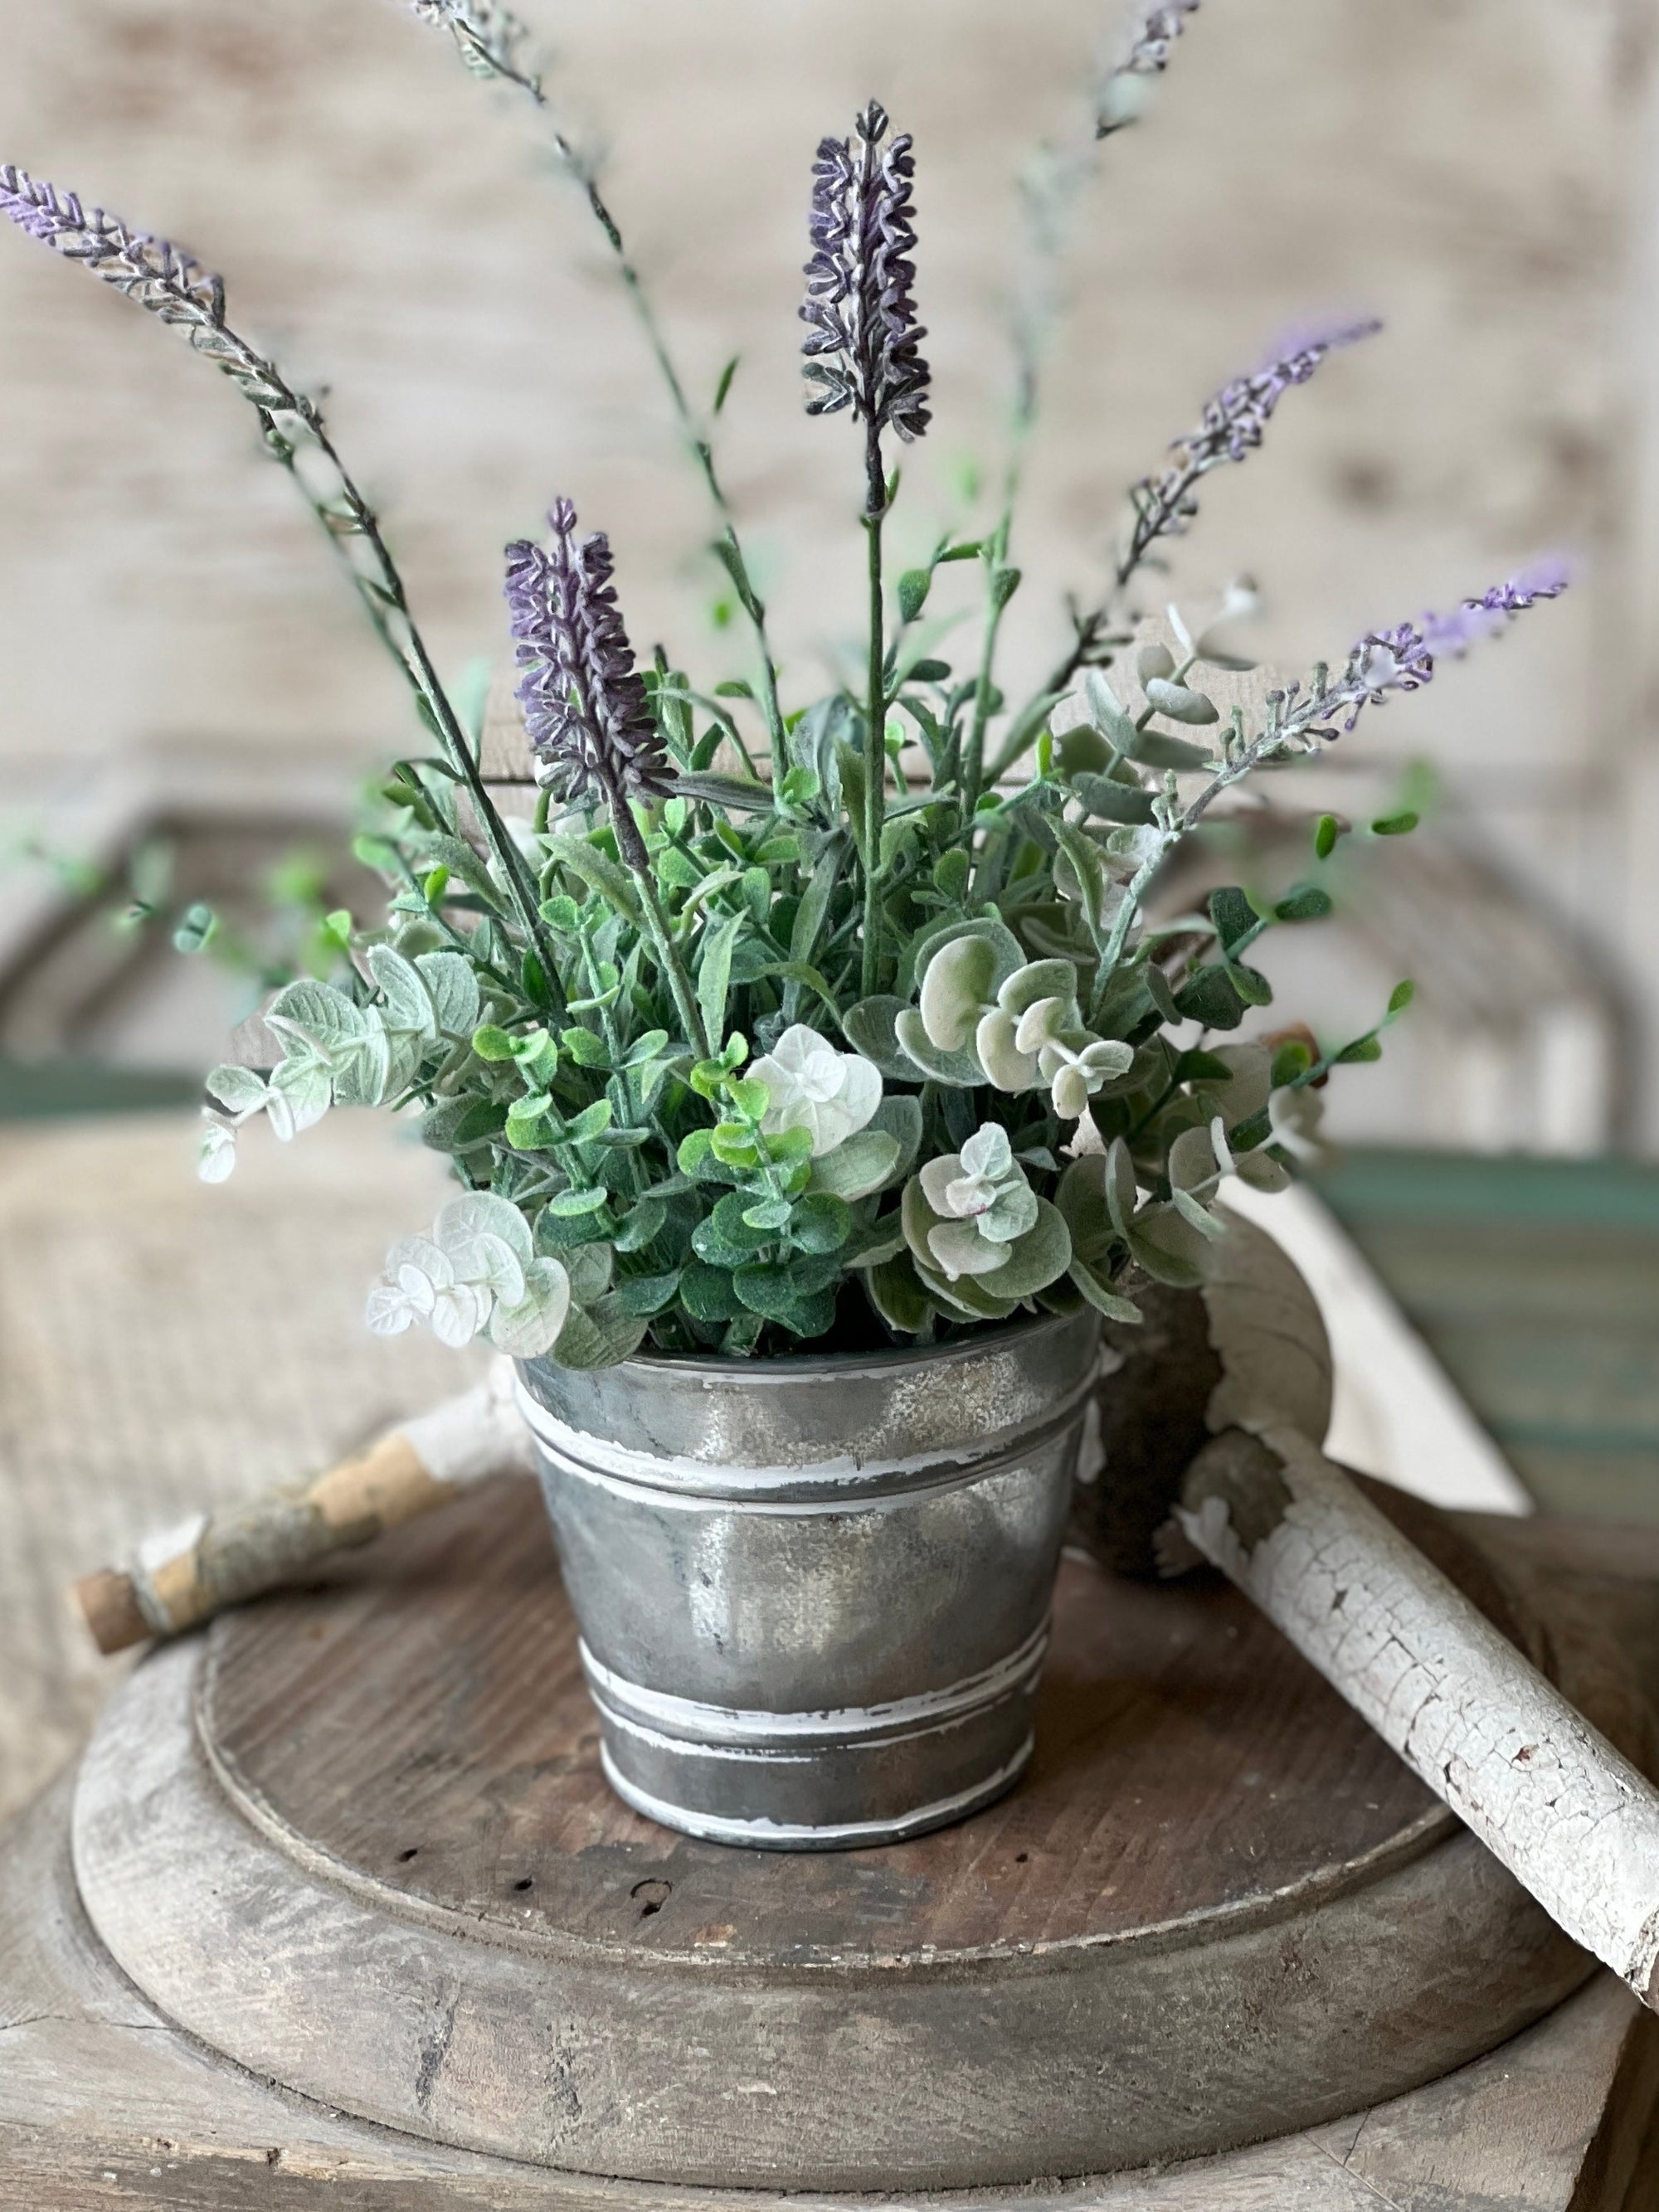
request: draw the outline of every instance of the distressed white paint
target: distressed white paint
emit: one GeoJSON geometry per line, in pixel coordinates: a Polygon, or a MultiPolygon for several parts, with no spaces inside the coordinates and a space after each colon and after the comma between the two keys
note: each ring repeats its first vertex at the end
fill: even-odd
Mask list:
{"type": "Polygon", "coordinates": [[[1035,1735],[1028,1735],[1015,1757],[996,1773],[951,1796],[915,1810],[898,1821],[846,1822],[833,1826],[805,1826],[763,1818],[739,1819],[694,1811],[653,1796],[621,1772],[601,1741],[600,1761],[608,1783],[628,1804],[651,1820],[706,1840],[732,1845],[769,1848],[807,1845],[816,1849],[887,1844],[957,1820],[1001,1795],[1028,1764],[1035,1747],[1035,1735]]]}
{"type": "MultiPolygon", "coordinates": [[[[1226,1206],[1266,1232],[1291,1260],[1314,1296],[1329,1343],[1334,1371],[1334,1398],[1323,1440],[1331,1457],[1447,1508],[1518,1514],[1532,1510],[1525,1489],[1433,1355],[1338,1221],[1314,1193],[1300,1184],[1278,1194],[1256,1193],[1235,1178],[1227,1184],[1226,1206]]],[[[1305,1433],[1318,1442],[1319,1431],[1298,1420],[1305,1433]]]]}
{"type": "Polygon", "coordinates": [[[1646,1997],[1659,1951],[1659,1794],[1304,1437],[1274,1426],[1262,1438],[1281,1462],[1292,1503],[1278,1528],[1247,1552],[1219,1496],[1177,1516],[1188,1539],[1243,1589],[1571,1935],[1646,1997]]]}

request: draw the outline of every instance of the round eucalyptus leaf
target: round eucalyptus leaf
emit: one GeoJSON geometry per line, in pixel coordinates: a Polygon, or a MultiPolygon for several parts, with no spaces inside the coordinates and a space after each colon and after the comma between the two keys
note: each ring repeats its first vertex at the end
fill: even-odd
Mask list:
{"type": "Polygon", "coordinates": [[[1158,713],[1189,725],[1207,725],[1218,720],[1218,710],[1210,698],[1184,684],[1171,682],[1162,677],[1153,676],[1143,686],[1148,702],[1158,713]]]}

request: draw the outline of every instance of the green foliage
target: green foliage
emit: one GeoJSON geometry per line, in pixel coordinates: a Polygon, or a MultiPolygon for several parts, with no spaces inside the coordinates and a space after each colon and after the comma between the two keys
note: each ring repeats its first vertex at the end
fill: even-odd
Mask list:
{"type": "MultiPolygon", "coordinates": [[[[1308,883],[1267,900],[1235,884],[1210,894],[1200,933],[1166,941],[1145,929],[1139,892],[1180,834],[1159,781],[1208,757],[1189,741],[1138,726],[1100,680],[1085,691],[1095,764],[1066,775],[1064,747],[1046,742],[1023,789],[992,796],[965,824],[952,781],[972,685],[946,690],[914,717],[937,757],[932,787],[887,799],[878,991],[862,996],[858,705],[836,694],[792,719],[776,786],[702,769],[682,776],[674,798],[637,815],[648,872],[628,866],[602,816],[556,813],[532,847],[544,954],[529,946],[500,877],[460,836],[450,793],[425,763],[403,763],[392,784],[403,817],[374,850],[390,895],[383,925],[343,924],[353,957],[343,981],[295,981],[267,1009],[285,1055],[274,1069],[215,1071],[216,1128],[263,1115],[289,1135],[343,1102],[419,1108],[423,1140],[450,1155],[468,1186],[508,1201],[567,1304],[507,1308],[513,1268],[495,1255],[499,1288],[464,1243],[456,1297],[493,1298],[506,1341],[529,1343],[560,1320],[550,1355],[568,1365],[597,1365],[645,1346],[743,1356],[880,1334],[927,1340],[1027,1311],[1087,1304],[1122,1321],[1136,1317],[1131,1278],[1196,1283],[1223,1224],[1213,1200],[1230,1173],[1266,1185],[1285,1172],[1270,1100],[1300,1097],[1332,1066],[1376,1055],[1385,1024],[1322,1057],[1310,1041],[1173,1048],[1169,1026],[1194,1020],[1218,1041],[1272,998],[1256,951],[1266,933],[1328,915],[1330,894],[1308,883]]],[[[684,680],[659,672],[651,694],[688,760],[702,744],[684,680]]],[[[940,561],[900,580],[902,617],[920,615],[940,561]]],[[[1173,677],[1154,677],[1169,710],[1200,716],[1173,677]]],[[[899,686],[907,708],[924,682],[925,655],[899,686]]]]}
{"type": "MultiPolygon", "coordinates": [[[[715,471],[712,440],[738,366],[727,362],[701,420],[647,314],[690,451],[713,499],[714,638],[750,625],[748,670],[680,668],[659,648],[642,682],[667,763],[666,793],[627,794],[617,762],[572,804],[543,794],[533,823],[503,823],[477,769],[482,695],[459,720],[435,679],[368,509],[347,479],[324,520],[408,679],[433,750],[394,763],[356,854],[386,882],[385,911],[363,920],[314,905],[319,973],[295,973],[264,1010],[271,1064],[212,1072],[204,1174],[228,1173],[239,1127],[260,1115],[285,1139],[343,1103],[409,1112],[463,1188],[428,1236],[395,1246],[374,1300],[374,1327],[427,1321],[449,1342],[482,1333],[514,1355],[590,1368],[650,1349],[741,1357],[947,1335],[1026,1313],[1093,1309],[1133,1322],[1136,1278],[1195,1285],[1212,1265],[1228,1179],[1273,1188],[1310,1143],[1318,1091],[1334,1067],[1376,1059],[1412,992],[1402,983],[1372,1029],[1335,1047],[1292,1030],[1263,1039],[1273,929],[1318,921],[1334,910],[1323,882],[1216,888],[1198,912],[1153,925],[1145,903],[1171,857],[1243,775],[1316,750],[1336,699],[1322,672],[1224,720],[1203,672],[1251,665],[1178,611],[1122,665],[1139,610],[1125,596],[1154,538],[1191,520],[1190,485],[1147,535],[1161,478],[1142,483],[1115,597],[1073,620],[1076,648],[1030,696],[1006,696],[996,667],[1003,616],[1022,586],[1010,504],[904,568],[883,569],[882,532],[900,488],[876,426],[862,492],[872,632],[857,679],[804,704],[781,702],[765,610],[715,471]]],[[[1420,775],[1368,828],[1378,838],[1408,832],[1430,799],[1420,775]]],[[[312,423],[299,404],[265,410],[279,459],[312,423]]],[[[177,921],[177,943],[199,950],[217,926],[199,906],[177,921]]],[[[1328,862],[1349,825],[1325,813],[1311,836],[1316,863],[1328,862]]]]}

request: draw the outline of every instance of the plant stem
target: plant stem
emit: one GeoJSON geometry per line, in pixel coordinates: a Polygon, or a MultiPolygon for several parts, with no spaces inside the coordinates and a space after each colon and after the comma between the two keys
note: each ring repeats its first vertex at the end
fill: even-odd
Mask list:
{"type": "Polygon", "coordinates": [[[787,764],[786,738],[764,605],[755,591],[736,526],[735,517],[716,471],[710,438],[690,401],[660,322],[638,270],[629,254],[618,225],[600,191],[596,173],[555,119],[539,77],[522,73],[489,55],[493,72],[528,95],[544,118],[559,161],[580,189],[613,256],[620,278],[666,388],[684,444],[702,477],[720,525],[722,558],[755,635],[758,649],[762,707],[766,724],[775,782],[787,764]]]}
{"type": "Polygon", "coordinates": [[[580,185],[613,254],[620,276],[669,394],[685,445],[701,474],[720,523],[726,568],[755,633],[758,647],[763,706],[775,780],[785,757],[785,734],[764,605],[755,591],[736,527],[735,517],[716,471],[711,440],[691,406],[659,319],[638,270],[628,253],[617,224],[599,190],[596,176],[556,125],[551,132],[556,148],[580,185]]]}
{"type": "Polygon", "coordinates": [[[988,549],[988,574],[992,582],[991,603],[988,611],[975,689],[973,718],[963,757],[961,786],[964,823],[970,829],[984,782],[984,746],[989,716],[996,649],[1002,616],[1007,602],[997,591],[995,580],[1006,565],[1017,479],[1012,471],[1003,513],[988,549]]]}
{"type": "MultiPolygon", "coordinates": [[[[579,925],[578,933],[591,996],[604,998],[604,988],[598,959],[588,931],[579,925]]],[[[612,1006],[607,1002],[598,1008],[603,1032],[614,1073],[620,1066],[622,1048],[612,1006]]]]}
{"type": "Polygon", "coordinates": [[[861,981],[864,996],[877,991],[879,970],[881,922],[879,869],[884,808],[886,765],[885,742],[886,698],[882,551],[882,533],[885,508],[885,489],[881,464],[878,427],[873,422],[866,426],[867,500],[864,521],[868,548],[869,635],[863,836],[865,866],[861,981]]]}
{"type": "Polygon", "coordinates": [[[647,928],[690,1042],[702,1060],[712,1057],[711,1049],[690,980],[674,944],[659,898],[647,849],[624,792],[613,786],[609,791],[611,815],[620,854],[635,883],[647,928]]]}
{"type": "MultiPolygon", "coordinates": [[[[442,912],[428,902],[426,909],[433,923],[442,931],[456,951],[460,951],[476,969],[482,970],[511,994],[517,996],[520,986],[503,975],[499,969],[477,951],[470,939],[452,924],[442,912]]],[[[411,890],[425,898],[421,881],[401,848],[392,838],[387,840],[411,890]]]]}
{"type": "Polygon", "coordinates": [[[1194,469],[1184,472],[1172,489],[1168,500],[1158,506],[1139,508],[1128,546],[1115,565],[1111,588],[1103,604],[1074,623],[1075,634],[1073,649],[1052,670],[1043,688],[1049,691],[1066,689],[1079,670],[1089,663],[1112,622],[1122,619],[1121,596],[1146,559],[1154,544],[1179,520],[1181,503],[1200,472],[1194,469]]]}
{"type": "Polygon", "coordinates": [[[1181,832],[1165,831],[1158,854],[1143,864],[1127,887],[1109,939],[1097,964],[1096,986],[1091,997],[1089,1020],[1092,1027],[1103,1012],[1106,992],[1119,963],[1140,900],[1181,832]]]}
{"type": "Polygon", "coordinates": [[[504,823],[484,784],[477,758],[441,681],[410,607],[405,588],[374,513],[355,483],[315,407],[305,402],[297,416],[334,473],[342,507],[337,509],[310,489],[299,468],[295,444],[279,430],[269,410],[259,409],[270,448],[291,476],[337,550],[377,634],[409,684],[449,763],[467,791],[483,830],[495,854],[527,939],[537,957],[556,1007],[562,1006],[562,994],[550,942],[541,921],[538,890],[524,855],[504,823]],[[345,539],[356,538],[367,548],[374,574],[368,574],[350,558],[345,539]]]}

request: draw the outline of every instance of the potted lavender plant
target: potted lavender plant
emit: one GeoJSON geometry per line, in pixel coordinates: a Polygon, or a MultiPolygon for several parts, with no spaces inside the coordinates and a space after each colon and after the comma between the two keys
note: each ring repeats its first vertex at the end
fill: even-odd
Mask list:
{"type": "MultiPolygon", "coordinates": [[[[288,1139],[342,1104],[415,1114],[459,1185],[433,1224],[392,1248],[368,1320],[386,1334],[423,1322],[455,1346],[481,1336],[517,1361],[615,1786],[652,1816],[713,1838],[806,1848],[891,1839],[963,1814],[1010,1784],[1030,1752],[1030,1709],[1101,1316],[1133,1322],[1136,1279],[1195,1287],[1225,1224],[1214,1203],[1228,1179],[1282,1185],[1333,1067],[1371,1059],[1412,994],[1402,982],[1366,1033],[1333,1047],[1237,1034],[1273,995],[1255,950],[1265,933],[1331,911],[1321,871],[1349,825],[1322,817],[1304,881],[1273,899],[1231,885],[1196,912],[1154,919],[1146,902],[1167,860],[1243,778],[1312,753],[1565,581],[1545,566],[1437,616],[1366,635],[1340,659],[1220,717],[1204,672],[1250,665],[1175,607],[1126,670],[1139,593],[1162,541],[1187,530],[1204,476],[1255,448],[1283,395],[1372,324],[1305,332],[1214,396],[1162,469],[1138,483],[1109,590],[1041,689],[1016,702],[998,686],[999,627],[1021,577],[1010,558],[1012,491],[990,528],[889,580],[883,564],[895,445],[926,434],[929,378],[914,299],[913,149],[874,101],[814,165],[804,349],[809,412],[848,415],[860,432],[869,618],[863,683],[786,708],[767,623],[712,457],[595,179],[556,131],[641,309],[721,525],[719,550],[754,636],[756,677],[708,695],[664,658],[639,668],[614,587],[609,543],[556,500],[544,539],[508,547],[506,594],[539,799],[532,823],[504,821],[415,621],[381,526],[346,471],[319,408],[228,323],[223,286],[186,254],[7,166],[0,204],[17,225],[179,329],[255,407],[264,441],[343,553],[366,611],[409,685],[429,748],[392,772],[389,825],[365,845],[389,886],[383,915],[338,918],[338,974],[291,981],[264,1009],[267,1064],[212,1071],[202,1173],[228,1175],[240,1127],[260,1115],[288,1139]],[[936,657],[919,622],[940,568],[963,562],[983,578],[981,647],[965,674],[936,657]],[[730,701],[744,702],[765,748],[750,757],[730,701]]],[[[416,0],[477,70],[548,106],[514,20],[486,0],[416,0]]],[[[1195,0],[1143,14],[1096,89],[1095,138],[1132,119],[1195,0]]]]}

